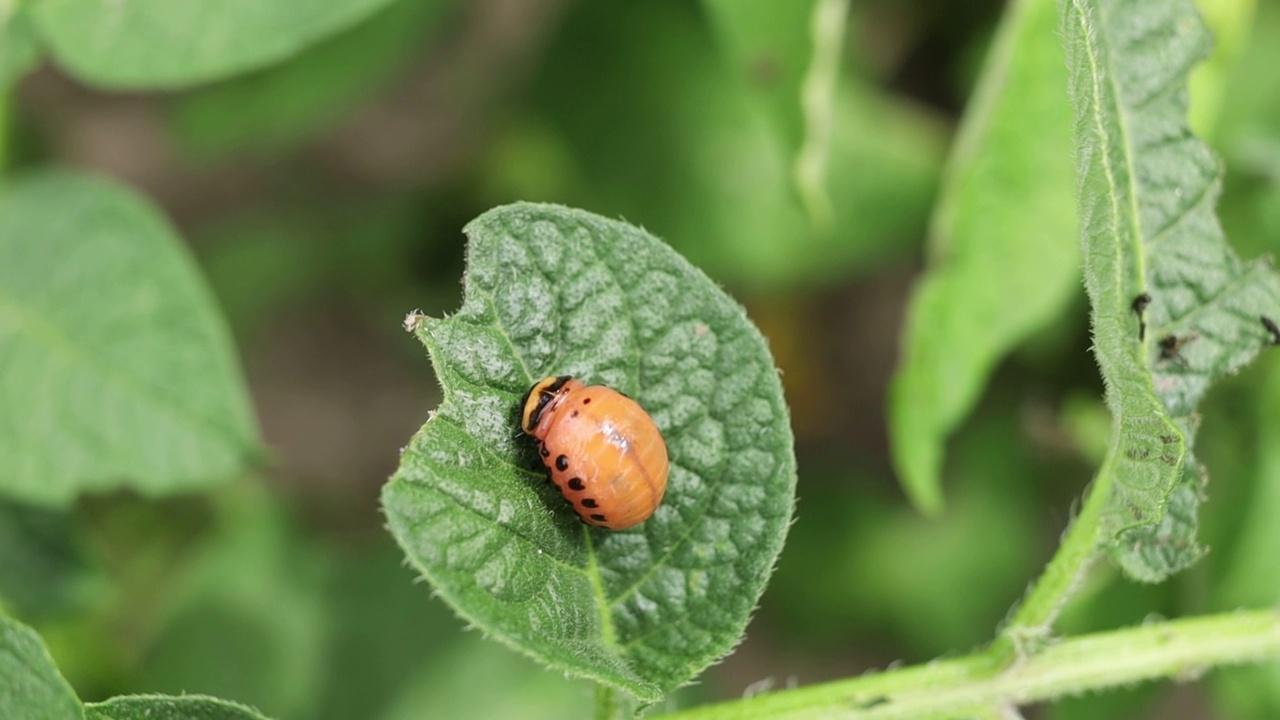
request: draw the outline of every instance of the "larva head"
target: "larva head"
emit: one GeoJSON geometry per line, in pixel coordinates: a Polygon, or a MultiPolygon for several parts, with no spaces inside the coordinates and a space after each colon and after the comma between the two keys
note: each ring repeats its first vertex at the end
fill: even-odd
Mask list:
{"type": "Polygon", "coordinates": [[[521,417],[521,428],[527,434],[541,438],[546,435],[546,428],[557,407],[566,395],[575,388],[583,387],[582,383],[567,375],[546,378],[534,384],[525,397],[521,417]]]}

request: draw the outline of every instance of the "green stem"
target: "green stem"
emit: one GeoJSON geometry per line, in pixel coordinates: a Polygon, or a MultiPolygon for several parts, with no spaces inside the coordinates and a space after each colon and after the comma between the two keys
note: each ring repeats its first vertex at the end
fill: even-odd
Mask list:
{"type": "Polygon", "coordinates": [[[611,687],[598,683],[595,687],[595,711],[594,716],[595,720],[629,720],[635,716],[635,706],[629,697],[611,687]]]}
{"type": "Polygon", "coordinates": [[[1112,431],[1112,444],[1106,457],[1087,493],[1083,507],[1065,533],[1060,547],[1013,614],[988,652],[994,660],[1007,661],[1024,655],[1038,644],[1048,640],[1052,624],[1096,557],[1102,511],[1110,497],[1113,481],[1114,459],[1118,449],[1119,428],[1112,431]]]}
{"type": "Polygon", "coordinates": [[[1092,690],[1118,687],[1160,678],[1191,679],[1216,666],[1280,659],[1280,610],[1263,610],[1230,613],[1158,623],[1064,639],[994,674],[990,657],[983,653],[824,684],[692,709],[663,716],[665,720],[802,720],[825,718],[852,720],[941,720],[990,715],[992,709],[1039,702],[1092,690]]]}

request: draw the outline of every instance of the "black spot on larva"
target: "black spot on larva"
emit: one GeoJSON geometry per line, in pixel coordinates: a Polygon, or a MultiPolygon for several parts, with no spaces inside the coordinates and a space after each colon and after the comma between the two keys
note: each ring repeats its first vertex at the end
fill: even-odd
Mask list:
{"type": "Polygon", "coordinates": [[[582,404],[585,405],[590,403],[592,398],[588,397],[583,399],[582,404]]]}
{"type": "Polygon", "coordinates": [[[583,482],[580,478],[575,477],[568,480],[568,487],[575,491],[581,491],[585,489],[585,486],[583,482]]]}
{"type": "Polygon", "coordinates": [[[602,514],[596,514],[591,514],[590,517],[593,520],[599,522],[606,522],[606,516],[602,514]]]}
{"type": "Polygon", "coordinates": [[[571,413],[571,417],[575,417],[575,418],[579,416],[579,411],[575,409],[571,413]]]}
{"type": "Polygon", "coordinates": [[[582,500],[582,506],[589,508],[597,508],[598,506],[597,502],[591,498],[586,498],[582,500]]]}
{"type": "Polygon", "coordinates": [[[568,469],[569,464],[567,456],[562,454],[557,457],[555,461],[555,467],[560,471],[564,471],[568,469]]]}
{"type": "Polygon", "coordinates": [[[544,444],[540,444],[539,452],[542,457],[547,457],[550,455],[550,451],[544,444]]]}

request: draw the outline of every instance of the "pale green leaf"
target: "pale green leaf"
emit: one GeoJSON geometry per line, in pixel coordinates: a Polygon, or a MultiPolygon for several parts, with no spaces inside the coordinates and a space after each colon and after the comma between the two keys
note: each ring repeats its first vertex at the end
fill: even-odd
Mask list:
{"type": "Polygon", "coordinates": [[[915,291],[908,317],[903,358],[891,389],[890,418],[895,465],[908,495],[921,510],[932,512],[942,509],[941,475],[946,438],[972,408],[999,360],[1023,339],[1059,316],[1078,287],[1079,261],[1072,191],[1073,168],[1066,148],[1071,138],[1070,114],[1053,0],[1018,0],[1008,6],[957,139],[933,222],[930,266],[915,291]]]}
{"type": "Polygon", "coordinates": [[[1194,534],[1203,476],[1190,451],[1196,423],[1195,409],[1214,379],[1243,367],[1272,339],[1260,318],[1280,316],[1280,278],[1266,262],[1242,263],[1228,245],[1213,211],[1221,185],[1219,162],[1187,126],[1187,77],[1192,67],[1207,54],[1210,40],[1190,0],[1156,3],[1133,0],[1066,0],[1063,4],[1063,33],[1077,128],[1076,149],[1086,286],[1092,304],[1094,348],[1107,388],[1107,401],[1117,427],[1111,449],[1096,480],[1111,496],[1102,518],[1103,542],[1131,578],[1155,582],[1191,564],[1202,552],[1194,534]],[[1151,300],[1139,313],[1135,302],[1144,292],[1151,300]]]}
{"type": "Polygon", "coordinates": [[[629,225],[557,206],[521,204],[491,210],[465,228],[470,241],[463,308],[448,320],[423,319],[416,330],[428,348],[445,393],[444,403],[411,442],[382,498],[391,529],[412,562],[458,612],[481,630],[553,667],[615,686],[650,701],[685,683],[738,642],[782,544],[791,515],[795,478],[792,434],[777,374],[762,338],[733,300],[659,240],[629,225]],[[613,532],[585,527],[547,481],[528,442],[517,433],[518,404],[534,380],[567,373],[632,394],[651,414],[665,436],[673,465],[666,497],[651,519],[627,532],[613,532]]]}
{"type": "Polygon", "coordinates": [[[35,632],[0,612],[0,718],[30,720],[79,720],[82,716],[80,702],[70,686],[57,670],[43,642],[35,632]]]}
{"type": "Polygon", "coordinates": [[[33,5],[32,14],[52,55],[72,74],[93,85],[110,88],[176,88],[222,78],[286,59],[317,41],[350,26],[388,4],[391,0],[338,0],[266,2],[259,0],[122,0],[114,3],[101,0],[43,0],[33,5]]]}
{"type": "Polygon", "coordinates": [[[17,0],[0,0],[0,92],[4,92],[27,72],[34,67],[40,57],[40,47],[28,14],[17,0]]]}
{"type": "Polygon", "coordinates": [[[194,92],[178,101],[172,118],[176,131],[189,148],[203,154],[214,155],[246,147],[258,148],[288,145],[329,126],[367,96],[377,91],[414,50],[421,47],[430,30],[452,3],[445,0],[398,0],[353,29],[316,44],[283,63],[194,92]]]}
{"type": "Polygon", "coordinates": [[[17,411],[0,413],[0,492],[35,502],[66,503],[83,491],[128,487],[148,495],[192,490],[240,474],[257,447],[256,428],[231,342],[210,294],[183,246],[163,217],[147,201],[111,182],[53,171],[20,179],[0,187],[0,406],[17,411]]]}
{"type": "Polygon", "coordinates": [[[252,708],[236,703],[205,696],[193,695],[174,697],[159,695],[138,695],[117,697],[101,703],[92,703],[85,706],[84,713],[85,720],[268,720],[252,708]]]}

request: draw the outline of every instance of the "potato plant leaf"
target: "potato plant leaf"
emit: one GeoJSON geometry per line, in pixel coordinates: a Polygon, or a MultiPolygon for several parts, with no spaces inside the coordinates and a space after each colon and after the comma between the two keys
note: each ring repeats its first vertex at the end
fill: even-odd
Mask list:
{"type": "Polygon", "coordinates": [[[1214,212],[1221,185],[1221,165],[1204,144],[1192,135],[1187,123],[1187,77],[1193,66],[1208,54],[1210,39],[1190,0],[1153,3],[1136,0],[1063,0],[1063,36],[1076,123],[1077,173],[1086,286],[1092,306],[1094,344],[1116,430],[1098,481],[1110,484],[1111,499],[1102,519],[1103,541],[1122,568],[1134,579],[1155,582],[1189,565],[1203,552],[1196,539],[1196,516],[1205,476],[1190,452],[1197,424],[1196,407],[1215,379],[1239,369],[1273,340],[1262,319],[1280,317],[1280,278],[1266,261],[1243,263],[1229,247],[1214,212]]]}
{"type": "Polygon", "coordinates": [[[194,489],[241,473],[258,446],[256,426],[228,333],[212,297],[173,229],[149,203],[114,183],[65,172],[45,172],[0,185],[0,408],[0,493],[37,503],[66,504],[82,491],[128,487],[149,496],[194,489]]]}
{"type": "Polygon", "coordinates": [[[34,631],[0,612],[0,718],[22,718],[28,720],[81,720],[80,702],[70,686],[57,670],[42,640],[34,631]]]}
{"type": "Polygon", "coordinates": [[[942,508],[941,479],[946,438],[972,408],[999,360],[1013,347],[1056,317],[1078,289],[1079,259],[1072,193],[1073,170],[1070,156],[1062,150],[1071,138],[1070,109],[1062,88],[1065,81],[1055,8],[1051,0],[1018,0],[1009,4],[956,140],[932,224],[929,268],[914,291],[903,346],[903,359],[892,385],[889,411],[894,461],[905,491],[917,507],[930,513],[942,508]]]}
{"type": "Polygon", "coordinates": [[[32,4],[33,17],[50,52],[69,72],[89,83],[106,88],[177,88],[218,79],[283,60],[317,41],[352,25],[388,4],[389,0],[339,0],[264,2],[257,0],[134,0],[115,2],[96,0],[44,0],[32,4]]]}
{"type": "Polygon", "coordinates": [[[84,720],[267,720],[267,718],[253,709],[240,704],[207,696],[187,695],[177,697],[160,695],[118,696],[105,702],[87,704],[84,709],[84,720]]]}
{"type": "Polygon", "coordinates": [[[550,205],[519,204],[492,209],[466,227],[469,245],[462,309],[447,319],[422,318],[410,326],[429,350],[446,399],[406,448],[398,471],[382,492],[391,531],[415,566],[458,613],[486,633],[555,668],[620,688],[649,701],[685,683],[737,644],[780,551],[792,513],[795,479],[793,440],[780,384],[766,345],[739,305],[670,248],[640,229],[583,212],[550,205]],[[653,517],[638,527],[620,533],[583,526],[548,481],[529,442],[517,433],[518,404],[529,387],[540,378],[561,373],[608,385],[635,397],[651,414],[666,438],[672,465],[667,495],[653,517]]]}
{"type": "Polygon", "coordinates": [[[6,91],[40,60],[40,49],[27,11],[14,0],[0,0],[0,91],[6,91]]]}

